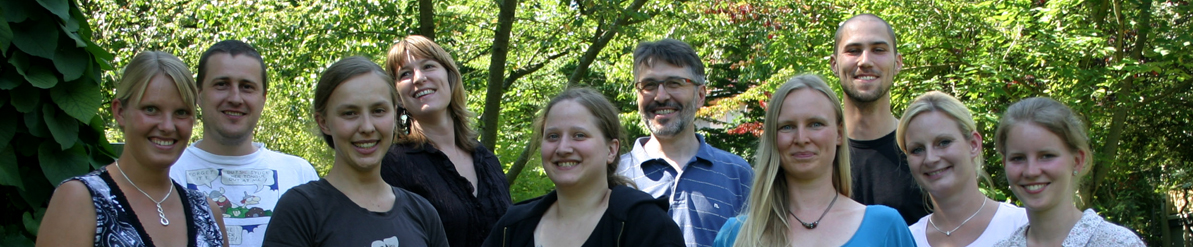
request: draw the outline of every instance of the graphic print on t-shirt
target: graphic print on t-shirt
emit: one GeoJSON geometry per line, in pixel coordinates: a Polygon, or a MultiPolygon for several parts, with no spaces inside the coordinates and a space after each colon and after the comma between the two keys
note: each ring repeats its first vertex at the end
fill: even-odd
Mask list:
{"type": "Polygon", "coordinates": [[[227,230],[227,238],[231,245],[238,245],[243,242],[252,243],[259,243],[264,237],[265,228],[280,196],[276,170],[266,169],[225,169],[205,168],[185,171],[187,188],[204,192],[221,210],[215,214],[222,214],[227,230]]]}
{"type": "Polygon", "coordinates": [[[377,240],[372,242],[371,247],[399,247],[399,242],[397,237],[393,235],[393,237],[386,238],[381,240],[377,240]]]}

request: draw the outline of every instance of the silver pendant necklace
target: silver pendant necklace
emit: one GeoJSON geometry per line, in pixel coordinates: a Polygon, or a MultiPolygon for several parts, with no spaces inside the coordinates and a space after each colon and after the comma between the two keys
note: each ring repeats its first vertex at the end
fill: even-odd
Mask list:
{"type": "Polygon", "coordinates": [[[172,184],[169,186],[169,190],[167,194],[160,200],[155,200],[149,195],[144,191],[137,186],[131,179],[127,176],[119,165],[118,160],[114,162],[116,166],[124,178],[136,189],[148,198],[155,203],[157,212],[158,212],[160,220],[158,221],[164,226],[169,226],[169,221],[166,217],[161,205],[164,201],[170,197],[174,188],[172,184]]]}
{"type": "Polygon", "coordinates": [[[817,227],[819,223],[835,203],[840,194],[841,193],[836,193],[833,199],[825,210],[822,214],[816,221],[809,223],[804,222],[794,215],[793,211],[788,210],[788,213],[793,217],[807,229],[813,229],[817,227]]]}
{"type": "Polygon", "coordinates": [[[937,225],[932,221],[932,217],[929,217],[929,221],[932,226],[938,231],[942,233],[946,234],[946,237],[951,236],[951,233],[955,232],[957,230],[977,215],[984,209],[984,205],[986,205],[987,199],[983,198],[983,202],[977,211],[972,215],[959,224],[958,226],[953,229],[949,231],[944,231],[937,227],[937,225]]]}

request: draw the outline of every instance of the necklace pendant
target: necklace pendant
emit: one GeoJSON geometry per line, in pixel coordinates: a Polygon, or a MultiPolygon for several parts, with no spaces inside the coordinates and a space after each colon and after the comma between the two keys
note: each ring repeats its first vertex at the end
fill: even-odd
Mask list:
{"type": "Polygon", "coordinates": [[[801,223],[805,228],[809,229],[813,229],[817,227],[818,226],[818,222],[806,223],[801,222],[801,223]]]}
{"type": "Polygon", "coordinates": [[[157,204],[157,212],[158,210],[160,220],[159,221],[163,226],[167,226],[169,225],[169,221],[166,217],[162,208],[160,204],[157,204]]]}

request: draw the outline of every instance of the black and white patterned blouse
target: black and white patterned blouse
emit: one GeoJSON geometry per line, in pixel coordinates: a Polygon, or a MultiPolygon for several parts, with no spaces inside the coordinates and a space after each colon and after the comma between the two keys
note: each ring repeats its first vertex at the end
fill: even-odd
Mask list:
{"type": "MultiPolygon", "coordinates": [[[[96,213],[96,232],[93,246],[155,246],[134,213],[128,206],[128,201],[119,189],[113,190],[113,188],[119,188],[105,168],[101,168],[88,174],[71,178],[62,183],[73,180],[81,181],[89,190],[96,213]]],[[[185,200],[182,200],[188,232],[188,246],[206,247],[211,246],[222,246],[223,240],[222,232],[217,225],[205,196],[202,192],[187,190],[177,183],[172,183],[177,191],[184,192],[185,200]]]]}

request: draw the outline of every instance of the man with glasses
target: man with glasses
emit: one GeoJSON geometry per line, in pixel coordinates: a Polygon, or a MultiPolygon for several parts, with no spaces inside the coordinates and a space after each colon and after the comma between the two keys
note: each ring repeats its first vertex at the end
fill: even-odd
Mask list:
{"type": "Polygon", "coordinates": [[[669,214],[682,230],[688,247],[711,246],[718,231],[727,219],[741,213],[747,199],[753,176],[753,170],[746,161],[739,156],[708,145],[702,135],[696,134],[694,122],[697,109],[703,105],[707,90],[703,64],[696,52],[687,44],[673,39],[665,39],[658,41],[639,44],[634,53],[634,75],[640,116],[652,134],[648,137],[641,137],[634,141],[632,151],[621,156],[617,173],[630,179],[638,188],[657,198],[665,198],[670,203],[669,214]]]}

